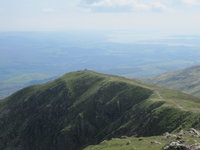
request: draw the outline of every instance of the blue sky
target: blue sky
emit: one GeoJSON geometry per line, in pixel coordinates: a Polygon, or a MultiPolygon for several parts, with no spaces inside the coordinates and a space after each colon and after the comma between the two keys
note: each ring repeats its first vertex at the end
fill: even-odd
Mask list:
{"type": "Polygon", "coordinates": [[[176,34],[180,33],[187,34],[200,34],[200,0],[0,0],[0,30],[3,31],[23,30],[36,31],[54,31],[77,30],[127,30],[138,31],[175,33],[176,34]]]}

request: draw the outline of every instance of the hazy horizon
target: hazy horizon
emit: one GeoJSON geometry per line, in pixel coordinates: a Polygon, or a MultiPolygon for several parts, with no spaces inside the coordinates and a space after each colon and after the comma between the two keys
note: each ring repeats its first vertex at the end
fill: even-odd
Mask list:
{"type": "Polygon", "coordinates": [[[155,76],[169,71],[173,71],[200,64],[200,54],[199,50],[200,46],[200,29],[199,31],[200,22],[199,18],[200,14],[200,0],[95,0],[36,0],[32,1],[22,0],[0,0],[0,85],[1,83],[0,91],[6,92],[13,88],[16,90],[19,84],[28,85],[44,79],[66,73],[72,71],[87,69],[93,70],[98,72],[139,78],[144,77],[155,76]]]}
{"type": "Polygon", "coordinates": [[[104,30],[132,32],[136,32],[140,34],[144,33],[154,34],[154,33],[175,35],[180,34],[200,34],[199,28],[200,24],[199,16],[200,14],[200,0],[171,0],[167,1],[161,0],[89,0],[67,0],[69,1],[61,0],[58,1],[54,0],[41,0],[43,1],[36,0],[34,1],[18,0],[19,1],[11,0],[0,1],[0,18],[1,22],[0,27],[0,31],[63,31],[76,30],[80,31],[89,30],[95,30],[100,31],[104,30]]]}

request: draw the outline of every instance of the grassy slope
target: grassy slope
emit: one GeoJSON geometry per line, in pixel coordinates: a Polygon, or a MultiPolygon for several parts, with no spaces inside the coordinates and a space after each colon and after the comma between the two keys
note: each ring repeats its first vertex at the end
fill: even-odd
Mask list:
{"type": "Polygon", "coordinates": [[[162,75],[150,78],[144,79],[141,80],[147,83],[159,86],[181,91],[195,96],[200,96],[200,66],[196,66],[194,67],[193,67],[178,71],[174,72],[166,73],[162,75]]]}
{"type": "Polygon", "coordinates": [[[178,92],[148,85],[121,77],[101,74],[90,71],[80,71],[67,74],[53,82],[29,87],[22,90],[5,99],[0,104],[0,114],[1,118],[0,127],[0,137],[3,137],[3,147],[15,145],[19,143],[24,146],[27,150],[55,150],[53,149],[65,150],[66,145],[69,150],[74,150],[92,144],[97,143],[103,140],[124,135],[146,136],[159,135],[167,131],[176,131],[182,128],[188,128],[193,127],[200,129],[199,116],[200,106],[199,108],[200,99],[178,92]]]}
{"type": "MultiPolygon", "coordinates": [[[[149,85],[144,83],[139,82],[135,80],[129,80],[128,78],[117,76],[102,74],[97,73],[95,72],[89,71],[89,73],[90,75],[101,78],[105,78],[103,82],[121,82],[126,83],[130,85],[142,87],[150,90],[154,92],[148,100],[154,102],[165,102],[164,106],[176,108],[187,111],[200,111],[200,99],[196,97],[186,94],[176,91],[168,89],[158,87],[149,85]]],[[[77,72],[73,72],[70,74],[65,75],[67,76],[62,77],[65,81],[70,80],[75,80],[75,79],[77,76],[77,72]]],[[[79,73],[82,74],[82,72],[79,73]]],[[[88,71],[86,71],[87,72],[88,74],[88,71]]]]}
{"type": "MultiPolygon", "coordinates": [[[[168,139],[163,136],[154,136],[150,137],[139,137],[141,138],[132,137],[114,138],[110,140],[106,140],[97,145],[91,145],[84,149],[85,150],[160,150],[167,144],[168,144],[173,141],[176,141],[176,137],[173,137],[168,139]],[[151,143],[155,141],[160,143],[161,144],[151,143]]],[[[200,141],[200,140],[198,137],[192,136],[189,134],[185,134],[182,139],[183,140],[185,141],[185,144],[192,144],[199,143],[200,141]]]]}

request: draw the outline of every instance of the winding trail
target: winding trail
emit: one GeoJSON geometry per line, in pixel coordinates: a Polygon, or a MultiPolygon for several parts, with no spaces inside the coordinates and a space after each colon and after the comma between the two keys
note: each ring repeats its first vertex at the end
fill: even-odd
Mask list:
{"type": "Polygon", "coordinates": [[[158,97],[159,99],[164,100],[164,98],[163,98],[158,90],[155,90],[154,92],[158,97]]]}
{"type": "MultiPolygon", "coordinates": [[[[164,100],[165,100],[158,90],[154,90],[154,92],[158,97],[159,99],[164,100]]],[[[184,108],[179,104],[173,101],[173,102],[176,106],[178,108],[184,110],[184,108]]]]}

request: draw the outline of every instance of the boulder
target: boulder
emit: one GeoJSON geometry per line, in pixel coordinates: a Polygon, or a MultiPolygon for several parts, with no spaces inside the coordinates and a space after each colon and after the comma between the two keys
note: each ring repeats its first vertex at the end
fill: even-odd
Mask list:
{"type": "Polygon", "coordinates": [[[185,134],[184,130],[181,130],[178,134],[178,136],[183,136],[185,134]]]}
{"type": "Polygon", "coordinates": [[[152,141],[149,143],[153,144],[157,144],[161,145],[161,143],[155,140],[156,141],[152,141]]]}
{"type": "Polygon", "coordinates": [[[200,137],[200,135],[199,131],[195,130],[197,129],[191,128],[189,131],[190,134],[200,137]]]}
{"type": "Polygon", "coordinates": [[[182,138],[182,136],[177,136],[176,140],[181,140],[182,138]]]}
{"type": "Polygon", "coordinates": [[[126,145],[130,145],[131,143],[131,141],[129,139],[126,143],[126,145]]]}
{"type": "Polygon", "coordinates": [[[189,147],[184,144],[183,144],[179,141],[175,141],[177,142],[172,142],[168,145],[167,145],[162,149],[165,150],[191,150],[189,147]]]}
{"type": "Polygon", "coordinates": [[[190,146],[190,149],[193,150],[200,150],[200,143],[196,143],[196,144],[190,146]]]}
{"type": "Polygon", "coordinates": [[[167,131],[164,135],[165,138],[168,139],[173,138],[177,138],[177,136],[173,134],[169,134],[167,131]]]}

